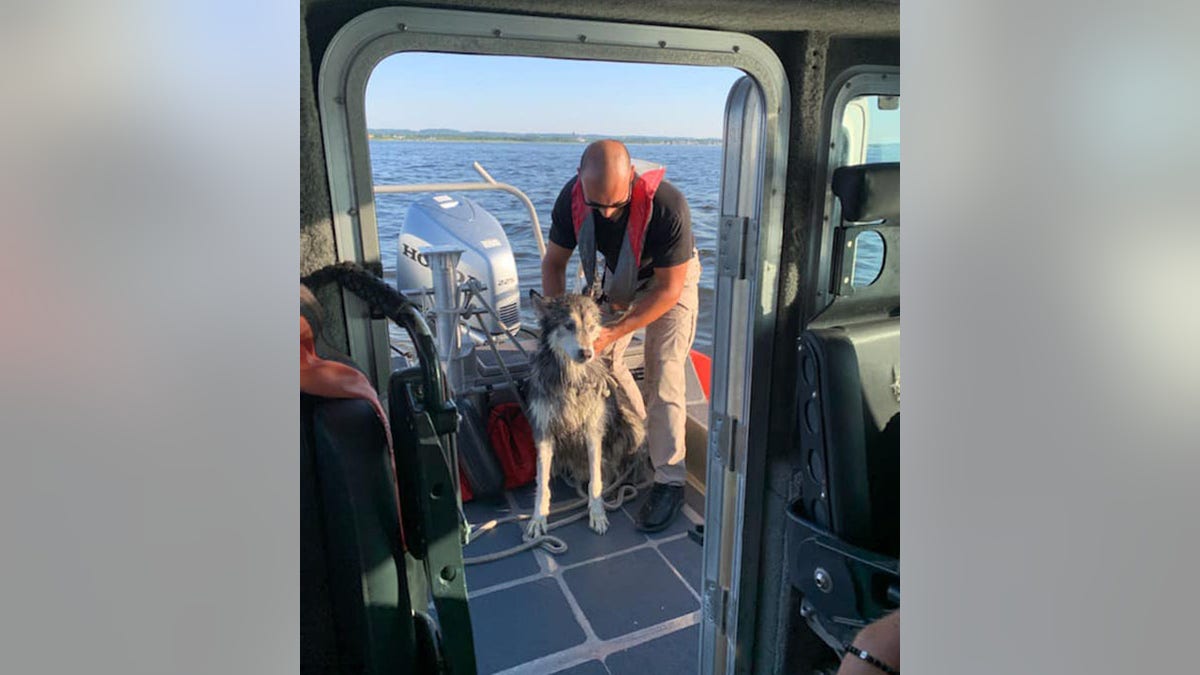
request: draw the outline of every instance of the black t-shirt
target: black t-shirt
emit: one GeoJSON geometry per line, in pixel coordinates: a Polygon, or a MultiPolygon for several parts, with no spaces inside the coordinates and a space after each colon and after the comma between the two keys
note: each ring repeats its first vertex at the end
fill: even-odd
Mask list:
{"type": "MultiPolygon", "coordinates": [[[[664,180],[653,197],[653,211],[648,225],[639,268],[638,279],[650,278],[655,267],[673,267],[687,262],[691,257],[694,247],[689,207],[682,193],[670,183],[664,180]]],[[[625,233],[630,208],[626,207],[616,221],[608,220],[593,210],[594,215],[597,250],[604,258],[609,271],[615,272],[625,233]]],[[[577,244],[571,210],[571,196],[577,177],[568,181],[557,198],[552,213],[552,221],[549,238],[552,242],[567,249],[574,249],[577,244]]]]}

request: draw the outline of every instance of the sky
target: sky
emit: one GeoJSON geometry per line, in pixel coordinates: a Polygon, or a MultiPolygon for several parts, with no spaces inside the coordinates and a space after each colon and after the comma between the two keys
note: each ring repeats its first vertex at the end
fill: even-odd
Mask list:
{"type": "Polygon", "coordinates": [[[635,135],[721,138],[725,103],[729,90],[742,73],[732,68],[577,61],[560,59],[425,53],[400,53],[387,58],[377,66],[368,83],[366,99],[367,127],[409,129],[446,128],[470,131],[599,134],[618,137],[635,135]]]}
{"type": "Polygon", "coordinates": [[[869,114],[870,118],[869,143],[889,144],[900,143],[900,119],[902,107],[894,110],[879,110],[877,104],[870,107],[869,114]]]}

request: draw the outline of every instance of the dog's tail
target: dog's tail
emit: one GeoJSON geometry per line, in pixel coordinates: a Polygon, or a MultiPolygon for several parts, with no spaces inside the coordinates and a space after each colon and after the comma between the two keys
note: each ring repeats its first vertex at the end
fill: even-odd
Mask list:
{"type": "Polygon", "coordinates": [[[372,307],[394,321],[399,322],[402,310],[414,305],[407,297],[374,274],[357,263],[343,262],[321,268],[302,278],[302,283],[309,288],[314,290],[326,284],[335,282],[353,293],[372,307]]]}

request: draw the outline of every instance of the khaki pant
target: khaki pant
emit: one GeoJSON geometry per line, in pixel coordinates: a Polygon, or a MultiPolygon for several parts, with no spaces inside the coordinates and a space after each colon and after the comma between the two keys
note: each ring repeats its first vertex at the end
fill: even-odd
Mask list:
{"type": "MultiPolygon", "coordinates": [[[[698,255],[693,254],[682,293],[675,306],[645,328],[645,402],[622,356],[633,338],[633,333],[615,342],[602,357],[618,382],[629,396],[636,411],[646,419],[648,451],[655,470],[655,482],[677,485],[683,485],[686,479],[686,369],[696,330],[698,306],[698,287],[701,271],[698,255]]],[[[635,298],[635,302],[645,295],[643,290],[635,298]]]]}

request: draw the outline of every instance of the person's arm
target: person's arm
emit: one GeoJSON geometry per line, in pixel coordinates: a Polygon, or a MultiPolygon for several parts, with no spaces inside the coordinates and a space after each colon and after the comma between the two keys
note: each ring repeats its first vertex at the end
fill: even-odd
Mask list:
{"type": "Polygon", "coordinates": [[[547,245],[546,253],[541,262],[541,270],[543,295],[548,298],[559,296],[565,294],[566,282],[566,270],[573,251],[550,241],[547,245]]]}
{"type": "Polygon", "coordinates": [[[541,271],[543,295],[548,298],[563,295],[566,289],[566,270],[573,251],[577,244],[573,224],[571,210],[571,196],[574,179],[564,185],[555,201],[551,214],[551,225],[546,250],[541,262],[541,271]]]}
{"type": "MultiPolygon", "coordinates": [[[[900,637],[899,610],[898,610],[872,623],[859,632],[851,644],[863,650],[893,669],[899,672],[900,664],[900,637]]],[[[836,675],[881,675],[885,671],[853,655],[845,655],[836,675]]]]}
{"type": "Polygon", "coordinates": [[[679,265],[654,269],[654,280],[651,288],[644,297],[633,304],[629,311],[617,321],[601,328],[599,336],[594,344],[595,353],[599,354],[614,342],[624,336],[648,325],[663,315],[678,302],[686,281],[689,263],[679,265]]]}

